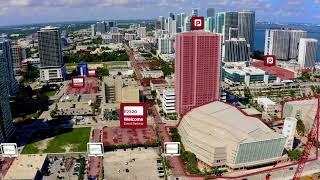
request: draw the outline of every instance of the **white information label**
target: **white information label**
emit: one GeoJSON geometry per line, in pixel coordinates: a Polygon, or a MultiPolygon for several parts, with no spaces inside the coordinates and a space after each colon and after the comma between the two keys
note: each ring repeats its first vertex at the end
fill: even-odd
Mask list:
{"type": "Polygon", "coordinates": [[[178,142],[165,142],[165,155],[176,156],[180,155],[180,143],[178,142]]]}
{"type": "Polygon", "coordinates": [[[103,144],[101,143],[89,143],[87,144],[88,148],[88,156],[103,156],[103,144]]]}
{"type": "Polygon", "coordinates": [[[1,146],[2,155],[5,157],[14,157],[18,156],[18,153],[17,144],[13,143],[2,143],[1,146]]]}
{"type": "Polygon", "coordinates": [[[144,107],[142,106],[125,106],[124,109],[124,116],[143,116],[144,114],[144,107]]]}

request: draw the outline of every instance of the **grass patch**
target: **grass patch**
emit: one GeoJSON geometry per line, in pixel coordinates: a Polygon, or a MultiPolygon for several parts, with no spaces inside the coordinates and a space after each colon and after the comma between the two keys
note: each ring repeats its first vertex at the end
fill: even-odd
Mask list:
{"type": "Polygon", "coordinates": [[[34,143],[26,145],[23,149],[24,150],[20,153],[25,154],[36,154],[40,153],[40,150],[37,145],[37,142],[34,142],[34,143]]]}
{"type": "Polygon", "coordinates": [[[39,141],[37,142],[26,145],[22,152],[22,154],[28,154],[49,153],[55,153],[76,152],[86,152],[87,150],[87,142],[89,142],[89,139],[91,128],[76,128],[71,131],[66,133],[60,134],[56,136],[52,139],[48,141],[46,149],[45,147],[42,153],[37,145],[41,143],[39,141]]]}
{"type": "Polygon", "coordinates": [[[50,97],[54,96],[57,91],[53,90],[54,91],[50,91],[43,93],[46,95],[49,97],[50,97]]]}

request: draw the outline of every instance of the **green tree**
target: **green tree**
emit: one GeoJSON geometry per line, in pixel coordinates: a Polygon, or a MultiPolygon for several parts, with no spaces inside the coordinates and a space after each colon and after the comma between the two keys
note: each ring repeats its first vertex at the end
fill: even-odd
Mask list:
{"type": "Polygon", "coordinates": [[[288,152],[288,156],[291,161],[297,161],[301,158],[302,154],[302,152],[296,149],[288,152]]]}
{"type": "Polygon", "coordinates": [[[157,95],[156,91],[154,90],[151,91],[151,96],[155,99],[157,95]]]}
{"type": "Polygon", "coordinates": [[[108,76],[109,74],[109,70],[107,68],[103,67],[104,68],[98,67],[96,70],[96,75],[99,77],[108,76]]]}
{"type": "Polygon", "coordinates": [[[221,176],[223,172],[224,171],[222,171],[217,167],[213,167],[211,170],[211,174],[218,176],[221,176]]]}
{"type": "Polygon", "coordinates": [[[305,132],[305,126],[303,122],[299,117],[297,120],[297,126],[296,127],[298,134],[303,136],[305,132]]]}

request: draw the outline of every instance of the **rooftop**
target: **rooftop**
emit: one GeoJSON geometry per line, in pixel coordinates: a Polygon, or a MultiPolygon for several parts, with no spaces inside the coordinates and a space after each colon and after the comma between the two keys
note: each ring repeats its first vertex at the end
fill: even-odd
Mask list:
{"type": "Polygon", "coordinates": [[[223,147],[234,143],[247,143],[266,140],[270,139],[274,139],[283,138],[283,136],[274,132],[257,118],[251,117],[245,115],[235,107],[231,105],[222,102],[216,101],[206,105],[196,108],[186,114],[181,123],[186,123],[190,125],[194,130],[192,131],[193,135],[191,136],[199,138],[197,140],[203,141],[209,144],[214,147],[217,146],[223,147]]]}
{"type": "Polygon", "coordinates": [[[262,98],[257,98],[258,103],[265,105],[276,105],[276,103],[271,100],[270,99],[265,97],[260,97],[262,98]]]}
{"type": "Polygon", "coordinates": [[[256,62],[252,62],[252,66],[253,66],[267,72],[276,76],[284,80],[291,80],[296,78],[295,72],[282,68],[278,66],[274,66],[268,67],[270,66],[264,66],[264,62],[262,61],[254,61],[256,62]]]}
{"type": "Polygon", "coordinates": [[[41,170],[45,161],[47,156],[46,154],[42,154],[26,155],[21,154],[20,156],[15,159],[7,173],[4,178],[5,179],[34,179],[39,169],[40,170],[41,170]]]}

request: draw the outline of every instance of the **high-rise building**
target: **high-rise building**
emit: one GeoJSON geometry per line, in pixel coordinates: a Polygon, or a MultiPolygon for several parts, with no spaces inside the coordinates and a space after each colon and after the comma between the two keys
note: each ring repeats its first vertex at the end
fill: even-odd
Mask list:
{"type": "MultiPolygon", "coordinates": [[[[7,68],[6,72],[8,73],[8,79],[9,83],[7,84],[9,93],[11,96],[15,96],[18,93],[19,89],[17,80],[15,79],[14,72],[14,64],[12,56],[11,40],[4,38],[0,38],[0,50],[2,51],[3,55],[2,62],[4,63],[6,70],[7,68]]],[[[2,76],[1,74],[0,76],[2,76]]]]}
{"type": "Polygon", "coordinates": [[[109,28],[116,27],[116,22],[114,21],[110,21],[109,20],[108,25],[109,28]]]}
{"type": "Polygon", "coordinates": [[[93,24],[91,26],[91,35],[93,38],[96,34],[96,26],[97,25],[93,24]]]}
{"type": "Polygon", "coordinates": [[[251,52],[253,51],[254,43],[255,22],[255,12],[253,11],[243,11],[238,13],[238,22],[239,38],[243,38],[247,41],[250,46],[250,47],[249,51],[251,52]]]}
{"type": "Polygon", "coordinates": [[[299,43],[300,39],[306,37],[306,32],[304,31],[298,30],[278,29],[267,29],[265,35],[265,45],[264,54],[267,55],[274,55],[279,59],[283,60],[296,59],[298,55],[298,51],[299,43]]]}
{"type": "Polygon", "coordinates": [[[171,36],[176,33],[176,28],[177,30],[176,25],[176,21],[174,20],[170,17],[169,16],[167,21],[168,23],[168,29],[167,27],[168,31],[168,34],[171,36]]]}
{"type": "Polygon", "coordinates": [[[161,29],[164,30],[165,28],[164,29],[165,23],[165,18],[163,16],[159,16],[158,20],[161,22],[161,29]]]}
{"type": "Polygon", "coordinates": [[[300,41],[299,45],[298,62],[302,68],[307,68],[314,67],[317,60],[317,48],[318,40],[309,38],[301,38],[300,41]]]}
{"type": "Polygon", "coordinates": [[[235,36],[235,31],[238,31],[234,29],[237,28],[238,28],[238,12],[226,12],[225,14],[224,23],[224,27],[223,25],[224,31],[222,33],[223,37],[223,41],[228,40],[232,38],[238,38],[236,37],[235,36]]]}
{"type": "Polygon", "coordinates": [[[297,59],[298,57],[299,43],[301,38],[305,38],[307,37],[307,33],[306,31],[298,30],[290,30],[289,33],[290,31],[290,36],[289,53],[289,59],[297,59]]]}
{"type": "Polygon", "coordinates": [[[173,52],[173,43],[169,36],[165,36],[158,39],[158,54],[172,54],[173,52]]]}
{"type": "Polygon", "coordinates": [[[158,30],[162,30],[162,28],[161,21],[157,20],[155,23],[155,29],[158,30]]]}
{"type": "Polygon", "coordinates": [[[265,35],[265,45],[264,54],[267,55],[275,55],[277,59],[287,60],[288,58],[289,52],[289,48],[290,36],[289,31],[285,30],[278,30],[274,29],[274,30],[267,29],[265,35]]]}
{"type": "Polygon", "coordinates": [[[185,13],[181,13],[180,15],[181,19],[181,31],[183,31],[184,23],[186,18],[186,14],[185,13]]]}
{"type": "Polygon", "coordinates": [[[137,29],[137,37],[141,38],[145,38],[146,36],[146,27],[140,27],[138,28],[137,29]]]}
{"type": "Polygon", "coordinates": [[[174,20],[175,20],[175,16],[174,13],[170,12],[169,13],[169,17],[173,18],[171,19],[174,20]]]}
{"type": "Polygon", "coordinates": [[[208,17],[206,20],[206,30],[212,32],[214,32],[215,24],[215,18],[213,17],[208,17]]]}
{"type": "Polygon", "coordinates": [[[293,146],[294,138],[296,132],[297,120],[296,118],[291,117],[287,117],[284,121],[284,123],[282,133],[286,138],[285,148],[289,151],[292,150],[293,146]]]}
{"type": "Polygon", "coordinates": [[[238,38],[240,39],[236,39],[226,40],[224,44],[225,50],[225,54],[223,60],[225,62],[233,62],[248,61],[249,59],[249,55],[248,46],[246,40],[243,38],[238,38]]]}
{"type": "Polygon", "coordinates": [[[192,17],[188,16],[185,18],[183,32],[187,32],[191,31],[191,18],[192,17]]]}
{"type": "Polygon", "coordinates": [[[41,81],[45,82],[52,81],[59,81],[63,80],[66,74],[66,69],[63,60],[62,49],[62,45],[60,29],[56,27],[46,26],[48,27],[43,28],[42,27],[40,31],[38,31],[38,36],[39,54],[41,65],[40,73],[40,77],[41,81]]]}
{"type": "Polygon", "coordinates": [[[111,27],[110,30],[111,33],[118,33],[119,32],[119,28],[117,27],[111,27]]]}
{"type": "Polygon", "coordinates": [[[10,84],[10,80],[9,73],[7,67],[7,58],[5,54],[4,54],[2,50],[0,50],[0,75],[1,73],[0,80],[0,143],[6,142],[13,134],[15,130],[13,123],[10,106],[9,97],[9,88],[8,84],[10,84]]]}
{"type": "Polygon", "coordinates": [[[183,115],[194,108],[219,99],[220,97],[220,80],[221,58],[221,34],[201,31],[194,31],[192,32],[186,32],[178,34],[177,33],[176,40],[175,79],[176,110],[178,114],[183,115]]]}
{"type": "Polygon", "coordinates": [[[22,47],[18,45],[15,45],[11,47],[12,55],[13,67],[15,74],[21,67],[22,60],[26,59],[26,52],[25,48],[22,47]]]}
{"type": "Polygon", "coordinates": [[[215,32],[222,34],[223,33],[224,21],[225,17],[225,13],[224,12],[220,12],[216,14],[215,17],[215,32]]]}
{"type": "Polygon", "coordinates": [[[106,25],[105,21],[100,21],[102,22],[97,22],[96,25],[96,32],[99,32],[101,35],[101,33],[105,33],[106,31],[106,25]]]}
{"type": "Polygon", "coordinates": [[[199,9],[197,8],[193,8],[192,11],[192,16],[198,16],[199,14],[198,13],[199,9]]]}
{"type": "Polygon", "coordinates": [[[176,20],[177,32],[181,32],[182,31],[181,27],[182,25],[182,21],[181,14],[177,14],[176,18],[177,16],[176,20]]]}
{"type": "Polygon", "coordinates": [[[214,19],[215,15],[215,9],[213,8],[207,8],[207,17],[213,17],[214,19]]]}

